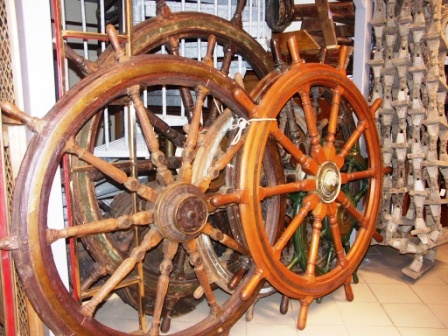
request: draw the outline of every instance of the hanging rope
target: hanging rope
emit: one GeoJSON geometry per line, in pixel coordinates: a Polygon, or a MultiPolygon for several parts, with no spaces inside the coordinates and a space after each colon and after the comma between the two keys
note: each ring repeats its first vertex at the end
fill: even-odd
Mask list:
{"type": "Polygon", "coordinates": [[[251,122],[268,121],[276,121],[276,119],[274,118],[262,118],[250,119],[238,118],[235,124],[230,127],[231,130],[237,129],[237,132],[234,138],[231,143],[231,145],[235,145],[240,139],[242,134],[245,129],[251,122]]]}

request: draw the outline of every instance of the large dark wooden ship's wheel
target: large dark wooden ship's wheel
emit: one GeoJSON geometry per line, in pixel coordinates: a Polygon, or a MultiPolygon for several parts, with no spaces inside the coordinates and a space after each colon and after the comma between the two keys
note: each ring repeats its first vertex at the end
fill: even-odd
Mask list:
{"type": "MultiPolygon", "coordinates": [[[[13,253],[19,273],[31,301],[48,326],[60,335],[125,335],[126,333],[111,329],[94,318],[97,308],[113,290],[132,278],[136,263],[147,257],[153,257],[160,262],[149,335],[158,335],[162,312],[172,293],[169,286],[172,272],[178,272],[175,261],[180,258],[190,265],[197,284],[196,291],[202,293],[210,307],[210,312],[191,327],[181,331],[180,335],[210,335],[225,332],[244,312],[259,292],[255,289],[248,298],[241,299],[241,292],[253,272],[251,257],[242,239],[211,224],[210,215],[229,207],[229,189],[213,190],[213,196],[208,194],[211,182],[227,164],[236,159],[236,154],[244,142],[244,138],[224,144],[228,133],[232,133],[228,126],[209,126],[213,136],[201,135],[201,121],[213,101],[228,109],[215,121],[229,126],[229,113],[232,118],[245,118],[248,113],[233,97],[236,92],[239,99],[252,100],[239,85],[209,65],[170,55],[144,55],[101,69],[82,81],[66,94],[44,118],[37,122],[35,129],[38,134],[32,139],[17,180],[13,217],[16,224],[13,234],[19,238],[20,248],[13,253]],[[93,174],[106,176],[121,188],[126,189],[146,204],[130,214],[90,221],[68,228],[59,230],[51,229],[47,222],[48,202],[52,182],[63,154],[69,154],[88,164],[85,168],[93,174]],[[76,238],[124,230],[132,227],[147,228],[126,258],[119,262],[106,282],[91,290],[92,297],[82,303],[73,297],[71,291],[66,289],[57,271],[52,250],[53,243],[66,238],[76,238]],[[129,166],[103,160],[81,145],[77,138],[79,130],[104,107],[128,101],[134,107],[147,146],[151,154],[151,162],[145,163],[153,166],[156,172],[153,181],[142,181],[138,173],[140,167],[127,162],[138,175],[129,174],[129,166]],[[140,87],[144,87],[148,90],[161,85],[189,90],[194,99],[194,113],[189,123],[181,163],[172,169],[160,149],[160,144],[148,120],[149,110],[142,105],[140,87]],[[218,303],[213,291],[213,278],[208,271],[207,257],[198,239],[203,235],[221,245],[228,254],[246,259],[246,271],[232,284],[232,291],[226,300],[218,303]],[[160,258],[146,252],[160,248],[160,258]],[[225,151],[217,149],[225,145],[225,151]]],[[[280,164],[274,155],[264,155],[264,183],[267,187],[281,183],[274,172],[280,164]]],[[[266,222],[272,222],[270,239],[275,236],[278,219],[278,197],[266,203],[266,222]]],[[[237,209],[231,209],[234,215],[239,216],[237,209]]],[[[3,105],[4,110],[11,110],[9,106],[3,105]]]]}
{"type": "Polygon", "coordinates": [[[242,292],[242,298],[248,297],[262,279],[267,279],[272,286],[285,295],[300,300],[302,305],[297,326],[302,329],[305,325],[308,308],[313,299],[320,297],[344,285],[348,299],[354,299],[350,284],[352,274],[364,256],[374,232],[382,181],[382,170],[378,136],[373,117],[374,112],[380,102],[369,107],[361,93],[346,76],[343,67],[335,68],[320,64],[304,64],[300,58],[296,42],[293,37],[289,42],[292,59],[292,67],[278,78],[265,94],[258,105],[245,104],[250,112],[250,127],[247,135],[241,164],[240,185],[240,207],[246,240],[257,266],[255,274],[248,285],[242,292]],[[260,184],[262,158],[258,154],[263,153],[267,139],[274,139],[280,148],[289,153],[300,169],[306,174],[306,178],[290,183],[283,183],[274,187],[266,187],[260,184]],[[290,223],[273,244],[266,236],[261,201],[269,197],[297,192],[306,193],[299,209],[290,223]],[[279,126],[277,118],[284,107],[295,100],[302,106],[310,148],[309,152],[302,151],[279,126]],[[311,214],[313,220],[306,268],[301,273],[289,268],[282,255],[305,218],[311,214]],[[328,219],[337,260],[332,269],[322,275],[316,271],[317,256],[320,248],[325,239],[321,239],[322,222],[328,219]],[[321,139],[314,108],[313,95],[314,90],[324,90],[332,94],[330,113],[326,138],[321,139]],[[340,108],[343,104],[350,107],[357,122],[356,128],[338,152],[335,142],[336,126],[340,108]],[[343,207],[348,214],[356,219],[359,227],[354,241],[348,253],[344,250],[337,216],[338,207],[343,207]],[[350,173],[341,171],[346,157],[357,142],[364,143],[368,164],[366,168],[350,173]],[[344,191],[343,185],[367,178],[368,184],[362,209],[357,209],[344,191]]]}
{"type": "MultiPolygon", "coordinates": [[[[163,47],[167,52],[175,55],[181,53],[182,45],[205,43],[211,34],[215,37],[213,44],[221,56],[217,59],[217,68],[225,75],[236,68],[241,61],[257,78],[261,78],[273,69],[273,61],[267,52],[249,35],[240,28],[241,12],[244,7],[244,2],[240,2],[231,22],[208,14],[187,12],[171,13],[166,4],[162,3],[157,16],[134,27],[132,37],[132,51],[134,55],[160,52],[163,47]]],[[[104,190],[111,189],[116,194],[116,188],[106,188],[109,182],[103,175],[93,175],[85,166],[89,165],[74,157],[71,164],[78,172],[72,175],[72,197],[76,222],[97,221],[106,217],[112,212],[116,217],[119,213],[113,209],[120,203],[115,202],[110,206],[103,202],[107,196],[100,193],[104,190]]],[[[82,266],[89,275],[81,279],[83,288],[113,273],[115,269],[128,255],[134,246],[133,240],[134,234],[133,229],[117,234],[90,235],[81,239],[95,262],[94,266],[89,258],[83,258],[82,266]]],[[[193,309],[200,302],[192,297],[197,287],[197,281],[192,269],[188,267],[171,280],[170,287],[175,296],[171,298],[170,308],[165,310],[162,330],[168,330],[170,316],[183,314],[193,309]]],[[[174,127],[159,117],[163,105],[152,106],[153,113],[149,114],[152,124],[155,128],[162,146],[168,142],[174,147],[166,157],[174,170],[181,159],[173,154],[184,146],[185,134],[181,127],[174,127]]],[[[233,266],[223,267],[219,260],[222,256],[217,253],[207,238],[199,238],[200,246],[204,247],[211,282],[227,291],[232,291],[228,285],[232,278],[234,270],[241,268],[239,258],[233,259],[233,266]]],[[[146,257],[143,270],[145,286],[145,312],[152,315],[154,298],[157,290],[158,266],[157,259],[146,257]]],[[[103,116],[99,113],[83,127],[78,136],[79,143],[93,152],[98,142],[98,134],[103,124],[103,116]]],[[[218,146],[228,132],[232,122],[231,114],[225,123],[221,122],[223,129],[217,130],[215,125],[211,131],[205,132],[207,149],[200,151],[200,155],[216,155],[210,149],[224,151],[226,149],[218,146]]],[[[118,61],[112,44],[100,56],[95,64],[90,63],[69,52],[69,57],[81,66],[81,70],[88,73],[94,73],[97,69],[118,61]]],[[[244,243],[238,219],[229,209],[229,215],[222,211],[217,215],[211,216],[212,220],[223,221],[231,227],[231,231],[244,243]]],[[[122,289],[119,293],[124,300],[137,308],[139,304],[139,290],[135,286],[122,289]]],[[[208,131],[220,112],[217,105],[211,101],[204,124],[208,131]]],[[[192,100],[187,97],[192,95],[183,89],[179,89],[189,119],[192,111],[192,100]]],[[[222,179],[226,175],[221,173],[221,178],[214,181],[209,189],[230,188],[231,181],[222,179]]],[[[212,161],[203,159],[209,165],[202,167],[202,174],[206,175],[212,161]]],[[[119,201],[129,203],[131,198],[124,196],[119,201]]],[[[122,203],[119,209],[130,208],[122,203]]],[[[271,215],[280,217],[278,212],[271,215]]],[[[172,113],[173,106],[168,106],[172,113]]],[[[154,167],[146,169],[155,171],[154,167]]],[[[166,148],[161,149],[166,152],[166,148]]]]}

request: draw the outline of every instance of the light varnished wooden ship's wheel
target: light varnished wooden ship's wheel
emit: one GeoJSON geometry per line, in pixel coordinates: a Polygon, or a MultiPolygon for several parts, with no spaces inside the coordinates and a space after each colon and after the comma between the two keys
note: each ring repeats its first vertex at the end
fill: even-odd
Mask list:
{"type": "MultiPolygon", "coordinates": [[[[241,238],[226,233],[211,225],[209,217],[213,212],[225,210],[232,203],[230,190],[214,190],[212,195],[208,194],[211,182],[227,164],[233,161],[244,142],[244,137],[223,145],[233,119],[246,117],[248,113],[243,106],[234,99],[232,93],[237,92],[239,99],[251,101],[241,86],[209,65],[170,55],[144,55],[101,69],[82,81],[66,94],[44,118],[39,120],[20,115],[38,134],[32,139],[16,183],[13,220],[16,225],[12,234],[18,237],[20,245],[14,256],[19,273],[30,300],[47,325],[59,335],[126,335],[130,333],[112,329],[95,318],[98,307],[113,291],[134,278],[135,267],[138,262],[149,256],[148,252],[161,246],[161,253],[153,313],[147,335],[159,335],[160,319],[170,293],[171,272],[177,272],[175,260],[184,250],[184,262],[189,263],[197,283],[196,291],[205,297],[211,310],[201,318],[195,320],[192,326],[173,329],[172,334],[187,335],[202,335],[225,334],[258,295],[257,288],[242,300],[240,294],[253,273],[251,257],[241,238]],[[74,155],[89,165],[85,168],[92,173],[105,175],[116,184],[147,203],[146,207],[134,209],[132,214],[90,221],[68,228],[59,230],[51,229],[47,222],[48,202],[53,179],[64,153],[74,155]],[[147,227],[146,231],[127,257],[119,263],[105,283],[90,290],[92,297],[84,300],[74,298],[72,292],[66,288],[57,271],[52,248],[53,242],[72,237],[76,238],[124,230],[131,227],[147,227]],[[156,178],[148,183],[141,181],[138,174],[139,168],[131,158],[128,163],[131,167],[106,161],[94,155],[88,148],[81,146],[76,137],[81,128],[106,106],[127,100],[135,109],[145,142],[151,154],[151,163],[156,171],[156,178]],[[189,123],[181,161],[175,172],[169,168],[147,116],[151,112],[142,105],[140,87],[150,88],[162,85],[188,89],[194,97],[195,105],[193,117],[189,123]],[[206,236],[211,240],[219,242],[230,254],[239,255],[247,260],[247,270],[233,283],[232,290],[223,302],[217,302],[212,285],[215,279],[210,275],[208,261],[199,242],[199,236],[206,236]],[[224,111],[204,137],[200,133],[201,120],[213,100],[229,110],[224,111]],[[226,151],[217,149],[222,145],[226,151]]],[[[277,169],[280,165],[275,156],[264,155],[264,186],[276,185],[280,182],[268,168],[277,169]]],[[[275,206],[280,196],[264,203],[266,208],[266,218],[278,216],[279,209],[271,208],[271,200],[275,206]]],[[[278,218],[274,218],[272,228],[266,228],[272,241],[275,236],[278,218]]],[[[2,104],[3,111],[15,112],[10,104],[2,104]]]]}
{"type": "MultiPolygon", "coordinates": [[[[290,38],[289,43],[292,60],[291,68],[280,76],[265,94],[257,106],[244,102],[251,113],[250,122],[241,163],[239,202],[246,240],[257,266],[256,271],[249,284],[241,293],[242,298],[249,297],[260,281],[265,279],[282,294],[300,300],[302,304],[297,327],[304,329],[308,308],[313,299],[320,297],[344,285],[348,300],[354,299],[350,285],[351,277],[364,255],[375,232],[375,225],[382,182],[382,171],[379,140],[373,117],[379,101],[370,108],[354,84],[346,76],[343,67],[335,68],[320,64],[304,64],[300,58],[295,38],[290,38]],[[307,177],[296,182],[283,183],[273,187],[266,187],[260,184],[262,157],[258,154],[263,153],[267,139],[274,139],[280,147],[289,153],[307,177]],[[306,192],[300,209],[286,228],[275,242],[270,242],[266,234],[261,201],[277,195],[294,193],[306,192]],[[310,149],[309,154],[300,150],[279,127],[277,118],[285,105],[291,103],[291,99],[300,102],[304,112],[310,149]],[[306,270],[298,273],[289,268],[282,258],[282,254],[303,221],[310,214],[313,220],[306,270]],[[317,255],[322,241],[321,234],[323,220],[328,220],[336,253],[337,262],[326,274],[319,274],[316,270],[317,255]],[[330,114],[327,135],[321,139],[313,108],[312,91],[323,89],[332,93],[330,114]],[[335,138],[337,119],[342,102],[350,107],[357,122],[356,128],[340,150],[336,152],[335,138]],[[344,250],[337,216],[338,206],[358,221],[359,229],[348,253],[344,250]],[[341,171],[346,157],[357,142],[363,142],[368,163],[366,168],[350,173],[341,171]],[[368,180],[368,189],[365,194],[362,209],[357,209],[344,191],[344,185],[363,178],[368,180]]],[[[243,102],[236,93],[236,99],[243,102]]]]}

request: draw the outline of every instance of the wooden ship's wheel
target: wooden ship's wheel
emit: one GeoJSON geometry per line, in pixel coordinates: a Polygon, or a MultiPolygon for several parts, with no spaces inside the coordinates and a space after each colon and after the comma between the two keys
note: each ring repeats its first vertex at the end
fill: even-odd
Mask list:
{"type": "MultiPolygon", "coordinates": [[[[218,61],[219,70],[224,76],[238,68],[238,63],[245,62],[247,68],[255,74],[254,78],[261,78],[273,69],[273,61],[267,52],[250,36],[240,28],[241,13],[245,2],[240,2],[231,22],[208,14],[184,12],[173,14],[164,2],[160,2],[157,16],[134,27],[132,37],[132,51],[134,55],[159,52],[163,47],[170,53],[176,55],[180,53],[181,43],[188,45],[191,41],[197,44],[199,39],[205,40],[212,34],[214,38],[212,47],[220,50],[218,61]]],[[[71,160],[72,168],[78,172],[72,175],[73,204],[76,222],[81,223],[102,219],[112,215],[117,216],[126,214],[132,209],[130,196],[115,196],[120,199],[109,205],[105,204],[103,190],[112,189],[113,193],[122,192],[113,187],[104,175],[92,174],[83,162],[75,157],[71,160]],[[113,209],[118,206],[120,210],[113,209]]],[[[87,274],[82,279],[82,290],[88,291],[90,286],[97,281],[101,281],[114,272],[117,266],[127,257],[134,246],[134,230],[130,230],[117,234],[90,235],[81,239],[94,260],[83,258],[82,266],[87,274]]],[[[184,314],[194,309],[200,301],[193,298],[194,293],[198,286],[197,280],[191,268],[187,268],[172,278],[170,284],[170,301],[163,313],[164,317],[161,330],[168,331],[171,317],[184,314]]],[[[163,103],[161,99],[151,107],[152,112],[148,116],[158,135],[162,150],[167,153],[168,169],[177,170],[181,159],[178,154],[185,144],[185,133],[182,127],[174,127],[159,117],[163,103]]],[[[226,150],[220,144],[232,123],[232,116],[226,113],[226,121],[218,123],[224,128],[218,130],[210,127],[224,108],[210,99],[202,133],[207,134],[205,142],[207,146],[195,155],[202,155],[202,159],[196,158],[195,163],[204,162],[208,165],[194,170],[195,174],[206,174],[211,162],[207,157],[219,155],[213,152],[226,150]]],[[[205,259],[208,263],[209,281],[228,292],[233,292],[228,286],[236,269],[246,269],[247,262],[237,257],[230,255],[229,265],[223,265],[219,258],[229,258],[229,254],[217,255],[209,239],[201,236],[199,244],[203,249],[205,259]]],[[[154,309],[153,304],[157,289],[157,281],[159,270],[158,259],[146,258],[143,269],[145,312],[152,315],[154,309]]],[[[97,62],[93,63],[87,61],[66,47],[67,55],[85,73],[90,74],[107,65],[116,62],[116,52],[111,44],[100,56],[97,62]]],[[[78,137],[80,144],[93,152],[103,120],[103,116],[99,113],[83,127],[78,137]]],[[[228,223],[230,217],[231,232],[244,242],[237,216],[228,209],[229,215],[224,211],[219,211],[217,216],[211,216],[211,220],[228,223]]],[[[139,307],[140,290],[135,285],[119,290],[119,296],[136,308],[139,307]]],[[[177,90],[182,97],[182,102],[186,109],[187,119],[191,118],[194,103],[190,91],[181,88],[177,90]]],[[[226,183],[233,183],[227,175],[220,173],[221,177],[213,182],[209,189],[216,191],[226,189],[226,183]]],[[[148,159],[148,164],[139,163],[150,175],[154,175],[155,168],[148,159]]],[[[169,113],[179,113],[180,105],[175,106],[167,100],[169,113]]],[[[156,88],[149,94],[162,96],[162,92],[156,88]]],[[[177,89],[168,88],[172,96],[177,89]]],[[[221,246],[219,253],[227,252],[221,246]]],[[[279,209],[275,212],[280,221],[279,209]]],[[[180,258],[177,263],[183,264],[180,258]]],[[[161,251],[155,251],[156,255],[161,251]]]]}
{"type": "Polygon", "coordinates": [[[363,97],[354,85],[345,75],[343,68],[336,69],[322,64],[304,64],[300,58],[294,37],[289,42],[292,59],[291,68],[280,76],[265,94],[258,105],[247,104],[246,108],[251,112],[250,118],[251,122],[247,135],[241,164],[240,189],[243,193],[240,197],[240,207],[246,240],[257,266],[255,273],[249,284],[241,293],[243,298],[248,297],[259,282],[265,279],[281,293],[301,301],[302,307],[299,315],[298,328],[304,328],[309,304],[316,298],[320,297],[344,285],[348,300],[354,299],[350,285],[351,277],[364,255],[375,232],[376,216],[379,206],[377,200],[381,193],[382,175],[381,155],[378,146],[379,140],[373,117],[380,100],[369,108],[363,97]],[[262,175],[260,170],[262,159],[258,154],[263,152],[268,138],[274,139],[281,148],[288,152],[307,177],[296,182],[286,183],[270,188],[260,183],[262,175]],[[275,242],[269,241],[264,228],[263,209],[260,202],[268,197],[297,192],[306,192],[300,209],[275,242]],[[310,146],[309,152],[301,151],[280,127],[277,118],[282,110],[296,100],[302,105],[307,129],[307,135],[310,146]],[[299,273],[283,260],[283,255],[297,230],[310,213],[314,217],[306,268],[299,273]],[[315,270],[319,248],[324,241],[321,237],[323,220],[328,220],[332,235],[337,261],[327,273],[321,274],[315,270]],[[348,104],[357,120],[357,126],[340,151],[336,153],[335,137],[341,100],[348,104]],[[313,103],[314,90],[327,90],[333,94],[326,138],[321,139],[316,120],[316,112],[313,103]],[[337,216],[338,208],[342,207],[357,220],[359,228],[349,253],[345,253],[337,216]],[[348,153],[358,141],[364,142],[368,164],[366,168],[350,173],[341,171],[348,153]],[[356,209],[342,187],[352,181],[368,179],[368,189],[365,193],[365,202],[362,210],[356,209]]]}
{"type": "MultiPolygon", "coordinates": [[[[240,299],[240,292],[253,272],[248,250],[239,239],[212,226],[209,220],[210,213],[227,207],[213,205],[206,193],[215,174],[234,158],[245,139],[230,144],[225,153],[217,149],[209,150],[218,147],[227,132],[228,126],[211,127],[211,136],[199,134],[200,120],[204,115],[206,97],[212,97],[233,112],[224,112],[218,123],[229,114],[244,118],[247,113],[242,106],[233,99],[232,92],[244,92],[240,86],[208,65],[169,55],[155,56],[149,55],[132,58],[128,61],[102,69],[88,77],[65,95],[45,118],[37,122],[36,130],[39,134],[32,140],[17,183],[14,216],[18,225],[15,232],[22,244],[15,256],[17,266],[31,300],[49,327],[61,334],[109,335],[122,333],[112,330],[94,319],[94,314],[99,304],[123,281],[130,281],[135,264],[147,256],[146,252],[160,245],[162,256],[159,260],[161,273],[157,278],[157,290],[149,334],[158,335],[161,315],[170,293],[170,274],[175,271],[175,260],[183,250],[185,263],[190,263],[197,284],[196,291],[204,295],[210,307],[210,313],[192,327],[182,331],[182,335],[193,334],[198,335],[218,333],[228,329],[247,308],[252,301],[240,299]],[[63,154],[73,154],[94,169],[145,200],[149,204],[130,215],[92,221],[61,230],[52,230],[45,221],[51,182],[63,154]],[[86,236],[126,229],[134,226],[147,228],[141,240],[117,267],[105,283],[92,290],[92,298],[82,304],[65,287],[58,275],[51,250],[52,243],[64,238],[86,236]],[[153,183],[144,183],[126,172],[123,167],[97,157],[76,140],[76,135],[86,122],[107,105],[118,99],[131,100],[134,106],[157,173],[153,183]],[[140,98],[140,85],[150,88],[162,84],[196,90],[194,114],[189,126],[181,162],[176,173],[169,169],[150,125],[140,98]],[[198,239],[203,234],[220,243],[231,257],[230,249],[247,260],[247,272],[236,283],[227,301],[218,304],[212,290],[213,277],[208,274],[207,257],[198,239]]],[[[279,183],[272,171],[278,168],[278,161],[266,154],[265,166],[268,186],[279,183]]],[[[213,192],[213,200],[228,200],[227,190],[213,192]]],[[[274,216],[278,210],[272,209],[273,200],[268,203],[266,218],[274,216]]],[[[267,230],[276,233],[277,220],[274,219],[272,228],[267,230]]],[[[12,110],[5,103],[3,109],[12,110]]],[[[253,291],[253,299],[259,293],[253,291]]]]}

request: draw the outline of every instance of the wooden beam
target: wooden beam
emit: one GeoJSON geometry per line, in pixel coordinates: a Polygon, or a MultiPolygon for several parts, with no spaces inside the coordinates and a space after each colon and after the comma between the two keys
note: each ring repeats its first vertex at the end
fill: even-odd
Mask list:
{"type": "Polygon", "coordinates": [[[329,0],[315,0],[318,14],[320,21],[325,42],[326,48],[336,48],[338,44],[334,27],[334,24],[328,1],[329,0]]]}
{"type": "MultiPolygon", "coordinates": [[[[329,3],[330,10],[332,14],[332,18],[334,22],[350,24],[354,25],[355,17],[355,7],[352,1],[342,2],[333,2],[329,3]]],[[[301,21],[305,18],[311,18],[315,19],[318,15],[317,5],[313,4],[303,4],[299,5],[294,5],[294,14],[293,21],[301,21]]]]}

